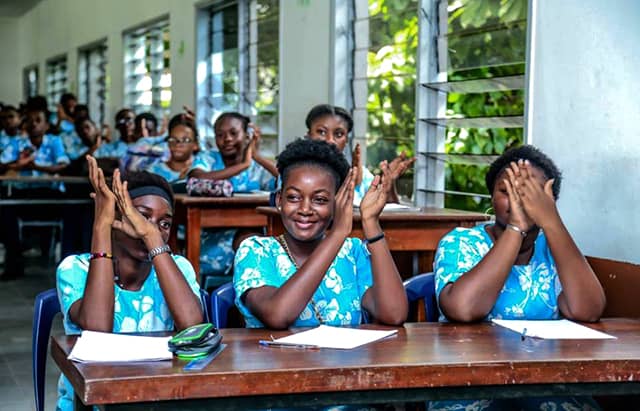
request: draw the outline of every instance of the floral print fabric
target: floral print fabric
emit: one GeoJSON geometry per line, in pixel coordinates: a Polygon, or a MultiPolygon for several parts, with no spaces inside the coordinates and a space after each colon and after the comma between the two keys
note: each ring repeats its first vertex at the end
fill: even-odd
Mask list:
{"type": "MultiPolygon", "coordinates": [[[[363,319],[361,300],[365,293],[372,284],[372,276],[370,258],[361,240],[356,238],[347,238],[314,294],[313,300],[324,324],[337,326],[342,325],[359,325],[363,319]]],[[[264,286],[280,287],[291,277],[296,274],[297,269],[277,239],[273,237],[260,237],[254,236],[243,241],[237,251],[235,259],[234,273],[235,303],[245,318],[247,327],[256,328],[265,327],[245,306],[241,297],[247,290],[264,286]]],[[[310,301],[292,326],[299,327],[320,325],[310,301]]]]}

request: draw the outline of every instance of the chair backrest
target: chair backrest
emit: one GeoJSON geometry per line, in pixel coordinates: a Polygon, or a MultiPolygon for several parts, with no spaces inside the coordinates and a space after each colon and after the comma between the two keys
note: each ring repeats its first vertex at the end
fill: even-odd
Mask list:
{"type": "Polygon", "coordinates": [[[423,273],[410,278],[404,282],[405,289],[409,303],[420,300],[423,300],[425,309],[425,317],[428,322],[438,322],[438,310],[435,292],[435,281],[433,273],[423,273]]]}
{"type": "Polygon", "coordinates": [[[229,309],[234,306],[235,290],[231,281],[227,283],[222,285],[213,292],[211,296],[211,322],[218,328],[227,328],[229,309]]]}
{"type": "Polygon", "coordinates": [[[204,307],[204,321],[207,322],[211,322],[211,305],[210,296],[208,292],[204,289],[200,288],[200,298],[202,307],[204,307]]]}
{"type": "Polygon", "coordinates": [[[57,313],[61,311],[57,294],[56,289],[54,288],[42,292],[36,296],[34,304],[34,310],[32,336],[32,371],[36,411],[40,411],[44,410],[44,394],[45,372],[49,340],[53,319],[57,313]]]}

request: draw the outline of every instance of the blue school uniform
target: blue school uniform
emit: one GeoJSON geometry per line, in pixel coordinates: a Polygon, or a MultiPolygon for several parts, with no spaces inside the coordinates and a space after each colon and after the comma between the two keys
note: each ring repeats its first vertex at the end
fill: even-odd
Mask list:
{"type": "MultiPolygon", "coordinates": [[[[540,231],[535,242],[533,255],[527,265],[517,265],[513,266],[495,303],[485,320],[498,319],[516,319],[539,320],[559,319],[560,313],[556,302],[562,290],[556,266],[544,233],[540,231]]],[[[480,262],[493,246],[493,241],[485,229],[489,223],[470,228],[456,228],[441,239],[434,259],[436,293],[438,297],[445,286],[456,281],[480,262]]],[[[593,399],[588,397],[543,397],[508,400],[494,400],[490,399],[455,401],[430,401],[427,408],[432,411],[457,410],[505,410],[512,409],[535,410],[598,410],[599,408],[593,399]]],[[[440,321],[447,321],[441,311],[440,321]]]]}
{"type": "MultiPolygon", "coordinates": [[[[69,157],[66,154],[60,137],[54,135],[46,134],[43,138],[41,145],[37,147],[33,145],[28,137],[23,137],[13,138],[0,156],[0,163],[5,164],[11,163],[17,161],[20,155],[24,150],[28,149],[32,150],[35,156],[34,163],[40,166],[51,166],[70,163],[69,157]]],[[[47,187],[62,191],[64,191],[64,185],[61,183],[21,183],[14,186],[20,189],[40,187],[47,187]]],[[[50,174],[45,172],[31,169],[19,170],[18,174],[22,176],[45,176],[50,174]]]]}
{"type": "MultiPolygon", "coordinates": [[[[143,284],[141,289],[137,291],[124,290],[114,284],[114,314],[113,333],[164,331],[173,331],[175,326],[158,280],[155,268],[152,267],[149,275],[143,284]]],[[[71,255],[64,259],[57,268],[57,291],[63,317],[63,323],[66,335],[71,335],[81,334],[82,329],[69,318],[69,310],[72,305],[84,296],[89,267],[89,253],[77,255],[71,255]]],[[[58,385],[58,399],[57,410],[68,411],[73,410],[73,388],[65,376],[61,375],[58,385]]],[[[185,257],[174,255],[173,258],[193,292],[199,298],[200,292],[193,268],[185,257]]]]}
{"type": "MultiPolygon", "coordinates": [[[[350,325],[357,325],[363,322],[363,311],[361,304],[364,294],[373,284],[370,257],[362,241],[357,238],[347,238],[326,273],[312,299],[324,324],[337,326],[350,325]]],[[[290,278],[296,274],[297,269],[277,238],[253,236],[243,241],[236,252],[233,281],[236,294],[235,303],[245,318],[247,327],[256,328],[265,326],[244,304],[241,297],[247,290],[264,286],[280,287],[290,278]]],[[[311,301],[298,317],[292,326],[298,327],[315,326],[320,325],[311,301]]]]}
{"type": "Polygon", "coordinates": [[[121,161],[121,169],[125,171],[136,171],[145,170],[153,163],[158,160],[165,161],[169,159],[170,153],[166,140],[166,136],[159,136],[155,137],[144,137],[129,145],[127,150],[121,161]]]}
{"type": "Polygon", "coordinates": [[[120,140],[116,140],[110,142],[101,144],[99,148],[94,152],[93,156],[96,158],[121,158],[125,156],[129,147],[124,141],[120,140]]]}
{"type": "Polygon", "coordinates": [[[74,160],[85,154],[87,152],[88,148],[77,134],[73,128],[70,130],[62,130],[60,136],[62,140],[64,147],[66,153],[71,160],[74,160]]]}
{"type": "MultiPolygon", "coordinates": [[[[234,259],[233,240],[237,231],[236,229],[222,230],[209,229],[202,231],[201,250],[201,275],[223,275],[229,272],[234,259]]],[[[275,183],[275,178],[271,173],[256,162],[252,161],[250,167],[242,172],[228,179],[231,183],[235,192],[246,192],[260,190],[273,190],[275,183]]],[[[219,152],[213,151],[206,154],[201,155],[194,159],[193,169],[200,169],[206,172],[225,169],[222,157],[219,152]]]]}

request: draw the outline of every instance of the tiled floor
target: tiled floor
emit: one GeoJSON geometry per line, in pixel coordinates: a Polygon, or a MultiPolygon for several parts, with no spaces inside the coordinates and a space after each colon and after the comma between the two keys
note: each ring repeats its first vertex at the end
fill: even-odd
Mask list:
{"type": "MultiPolygon", "coordinates": [[[[55,262],[46,258],[32,257],[27,260],[27,266],[26,275],[19,280],[0,283],[0,411],[30,411],[35,410],[34,394],[32,380],[31,340],[33,308],[34,297],[40,292],[55,286],[55,262]]],[[[56,387],[59,370],[49,356],[46,373],[45,395],[45,410],[55,410],[57,394],[56,387]]],[[[52,331],[54,335],[63,334],[61,320],[58,316],[54,321],[54,326],[52,331]]]]}

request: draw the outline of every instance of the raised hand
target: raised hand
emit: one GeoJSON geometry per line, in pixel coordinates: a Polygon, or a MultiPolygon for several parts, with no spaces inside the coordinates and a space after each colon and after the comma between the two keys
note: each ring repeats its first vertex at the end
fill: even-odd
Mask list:
{"type": "Polygon", "coordinates": [[[162,119],[161,125],[159,131],[158,130],[158,135],[162,136],[163,134],[164,136],[167,131],[168,127],[169,119],[167,115],[164,115],[162,119]]]}
{"type": "Polygon", "coordinates": [[[110,142],[112,141],[112,133],[110,128],[109,125],[103,123],[102,128],[100,135],[102,136],[103,141],[110,142]]]}
{"type": "Polygon", "coordinates": [[[244,163],[247,165],[251,163],[251,161],[257,152],[256,145],[256,140],[253,138],[251,138],[245,149],[244,158],[244,163]]]}
{"type": "Polygon", "coordinates": [[[514,225],[524,231],[528,231],[533,227],[534,223],[532,219],[528,216],[523,207],[521,198],[518,192],[518,187],[520,183],[521,176],[520,169],[515,161],[505,168],[508,177],[504,179],[504,181],[509,199],[509,219],[508,223],[514,225]]]}
{"type": "Polygon", "coordinates": [[[260,127],[253,123],[248,123],[248,127],[252,129],[253,131],[251,138],[255,141],[254,146],[255,149],[253,153],[254,157],[259,151],[259,149],[261,141],[261,131],[260,127]]]}
{"type": "Polygon", "coordinates": [[[390,172],[390,178],[395,182],[400,176],[404,174],[409,167],[416,161],[415,157],[408,158],[404,150],[400,155],[395,158],[388,164],[390,172]]]}
{"type": "Polygon", "coordinates": [[[522,205],[526,213],[533,221],[537,226],[542,227],[549,222],[559,219],[559,214],[557,210],[556,204],[552,188],[554,181],[553,179],[548,180],[543,184],[533,176],[530,162],[521,160],[517,163],[520,170],[520,177],[518,180],[518,195],[520,196],[522,205]]]}
{"type": "Polygon", "coordinates": [[[195,112],[192,108],[186,105],[183,105],[183,109],[184,113],[182,114],[184,118],[190,121],[195,122],[195,116],[196,118],[195,112]]]}
{"type": "Polygon", "coordinates": [[[98,167],[96,159],[91,156],[86,156],[89,170],[89,179],[94,191],[90,196],[94,201],[95,217],[95,221],[94,225],[98,227],[112,226],[115,219],[115,208],[116,198],[113,192],[109,189],[102,169],[98,167]]]}
{"type": "Polygon", "coordinates": [[[375,176],[374,179],[360,204],[360,210],[363,221],[370,219],[378,219],[387,201],[388,196],[393,187],[392,172],[387,161],[382,161],[380,164],[381,174],[375,176]]]}
{"type": "Polygon", "coordinates": [[[335,200],[335,211],[333,225],[333,231],[338,232],[346,238],[351,232],[353,220],[353,200],[355,185],[355,167],[352,167],[336,195],[335,200]]]}
{"type": "Polygon", "coordinates": [[[113,221],[113,228],[122,231],[131,237],[141,239],[145,239],[155,234],[159,233],[157,226],[145,218],[134,206],[129,194],[127,187],[127,182],[121,182],[120,170],[116,169],[113,174],[113,179],[112,188],[115,195],[117,205],[122,215],[122,219],[113,221]]]}
{"type": "Polygon", "coordinates": [[[362,182],[363,176],[361,164],[361,150],[359,142],[354,149],[352,155],[352,165],[355,169],[355,176],[354,174],[355,182],[355,186],[359,186],[362,182]]]}
{"type": "Polygon", "coordinates": [[[141,121],[141,136],[144,138],[149,137],[149,131],[146,126],[146,119],[142,118],[141,121]]]}

